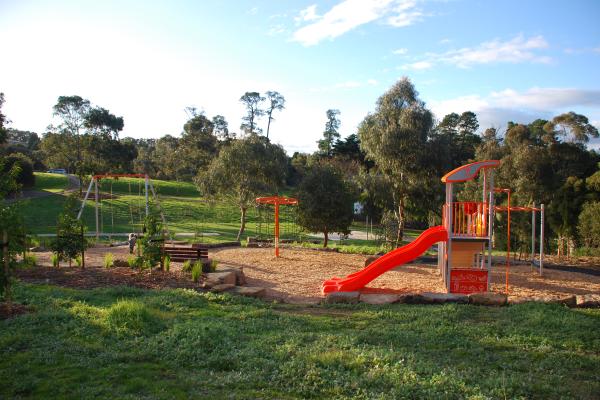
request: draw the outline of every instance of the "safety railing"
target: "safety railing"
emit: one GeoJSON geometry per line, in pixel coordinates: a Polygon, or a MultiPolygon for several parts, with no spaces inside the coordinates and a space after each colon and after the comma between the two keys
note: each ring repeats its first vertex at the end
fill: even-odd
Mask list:
{"type": "Polygon", "coordinates": [[[489,208],[488,203],[478,202],[454,202],[443,206],[443,220],[444,225],[452,237],[488,237],[488,216],[489,208]],[[447,217],[450,210],[450,221],[447,217]],[[449,227],[449,222],[451,226],[449,227]]]}

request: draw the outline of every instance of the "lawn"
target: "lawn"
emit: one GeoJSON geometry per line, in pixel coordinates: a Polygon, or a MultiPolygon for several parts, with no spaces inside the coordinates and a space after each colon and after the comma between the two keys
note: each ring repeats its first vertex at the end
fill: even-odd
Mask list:
{"type": "Polygon", "coordinates": [[[297,306],[268,304],[255,300],[183,290],[150,291],[123,287],[87,290],[18,284],[15,293],[17,300],[30,305],[35,312],[0,322],[0,398],[216,398],[422,398],[426,399],[557,398],[594,399],[600,391],[600,310],[576,310],[555,305],[527,304],[498,308],[457,305],[431,306],[394,305],[377,307],[365,305],[309,308],[297,306]]]}
{"type": "Polygon", "coordinates": [[[68,184],[68,179],[66,175],[60,174],[47,173],[35,172],[35,184],[33,189],[42,191],[55,192],[60,192],[67,188],[68,184]]]}

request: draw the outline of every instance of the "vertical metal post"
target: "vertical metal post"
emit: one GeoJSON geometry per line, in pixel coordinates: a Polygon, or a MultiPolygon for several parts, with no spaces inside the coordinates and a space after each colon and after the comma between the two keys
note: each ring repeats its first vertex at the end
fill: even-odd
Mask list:
{"type": "Polygon", "coordinates": [[[494,192],[494,187],[493,172],[490,172],[489,181],[489,198],[488,211],[489,215],[487,230],[488,228],[488,257],[487,264],[488,276],[487,287],[489,292],[491,286],[492,264],[492,256],[493,234],[494,209],[495,205],[494,192]]]}
{"type": "Polygon", "coordinates": [[[94,183],[94,179],[93,178],[90,182],[90,183],[86,192],[86,194],[82,202],[81,207],[78,213],[77,218],[78,219],[80,219],[81,216],[85,205],[92,187],[93,183],[94,183]]]}
{"type": "Polygon", "coordinates": [[[95,210],[96,230],[96,240],[99,240],[99,194],[98,183],[98,179],[92,178],[95,182],[95,210]]]}
{"type": "Polygon", "coordinates": [[[452,225],[453,217],[453,183],[446,183],[446,208],[447,210],[446,215],[447,219],[446,224],[446,228],[448,232],[448,240],[446,248],[445,267],[445,274],[444,279],[446,286],[447,291],[450,292],[450,278],[452,262],[452,241],[453,223],[452,225]]]}
{"type": "Polygon", "coordinates": [[[535,244],[536,222],[536,209],[535,211],[536,205],[534,201],[532,209],[532,221],[531,226],[532,224],[531,245],[531,262],[533,263],[535,259],[535,244]]]}
{"type": "Polygon", "coordinates": [[[275,203],[275,236],[274,240],[275,244],[275,253],[276,257],[279,257],[279,202],[278,199],[275,203]]]}
{"type": "Polygon", "coordinates": [[[366,219],[366,239],[369,240],[369,218],[367,214],[366,219]]]}
{"type": "Polygon", "coordinates": [[[543,267],[544,247],[544,233],[545,235],[544,226],[544,204],[541,204],[540,213],[540,241],[539,270],[539,274],[543,276],[543,267]]]}
{"type": "Polygon", "coordinates": [[[511,193],[509,188],[507,191],[508,201],[507,199],[508,204],[507,209],[508,222],[507,231],[507,252],[506,269],[505,271],[506,275],[505,279],[506,289],[507,296],[509,292],[509,280],[510,258],[510,254],[511,250],[510,243],[510,238],[511,216],[511,210],[510,197],[511,193]]]}
{"type": "Polygon", "coordinates": [[[149,214],[149,195],[148,191],[149,181],[148,175],[145,175],[145,214],[147,218],[149,214]]]}

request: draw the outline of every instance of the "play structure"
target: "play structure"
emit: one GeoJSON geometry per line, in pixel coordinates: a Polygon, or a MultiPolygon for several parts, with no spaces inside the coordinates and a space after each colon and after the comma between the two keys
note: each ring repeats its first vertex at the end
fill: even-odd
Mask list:
{"type": "MultiPolygon", "coordinates": [[[[258,213],[258,219],[257,230],[259,237],[268,236],[273,236],[275,251],[275,256],[279,258],[280,232],[280,206],[283,205],[298,206],[298,199],[282,196],[270,196],[268,197],[259,197],[255,200],[257,205],[258,213]],[[273,228],[272,233],[270,227],[270,208],[265,208],[273,205],[273,228]]],[[[297,227],[296,221],[292,221],[293,226],[297,227]]]]}
{"type": "MultiPolygon", "coordinates": [[[[124,235],[124,232],[118,233],[114,231],[114,213],[113,204],[114,200],[113,191],[113,182],[121,178],[135,178],[140,179],[138,182],[138,198],[141,199],[142,193],[142,181],[144,188],[143,192],[144,198],[145,211],[144,215],[148,217],[150,210],[150,193],[152,193],[152,198],[158,207],[165,231],[166,229],[166,221],[154,188],[147,174],[101,174],[99,175],[93,175],[83,200],[76,219],[81,219],[85,205],[93,189],[94,191],[95,217],[95,236],[97,240],[101,236],[124,235]],[[110,233],[105,232],[104,225],[104,213],[103,198],[106,197],[112,200],[108,206],[108,210],[110,217],[110,233]],[[102,180],[110,180],[110,191],[106,190],[104,196],[102,193],[102,180]]],[[[128,204],[131,228],[130,232],[141,234],[143,229],[143,222],[140,210],[142,200],[138,201],[137,222],[134,216],[134,211],[131,203],[128,204]]],[[[129,183],[129,194],[132,194],[131,183],[129,183]]]]}
{"type": "Polygon", "coordinates": [[[511,212],[532,212],[532,249],[531,262],[535,263],[535,214],[540,211],[540,249],[539,261],[535,264],[539,269],[539,273],[543,274],[544,210],[544,204],[539,207],[515,207],[510,204],[510,189],[495,188],[493,172],[501,163],[496,160],[485,160],[462,166],[448,173],[441,179],[446,188],[445,202],[442,212],[442,225],[429,228],[411,243],[387,253],[370,264],[362,270],[342,278],[335,277],[324,282],[321,289],[323,294],[339,291],[346,292],[359,290],[385,272],[412,261],[425,252],[434,244],[438,243],[438,266],[441,277],[447,292],[465,294],[489,291],[491,282],[493,231],[495,212],[507,212],[507,252],[505,262],[505,292],[509,292],[510,252],[510,222],[511,212]],[[481,201],[458,202],[454,199],[455,185],[476,179],[478,176],[482,187],[481,201]],[[507,194],[507,206],[495,206],[495,193],[507,194]]]}

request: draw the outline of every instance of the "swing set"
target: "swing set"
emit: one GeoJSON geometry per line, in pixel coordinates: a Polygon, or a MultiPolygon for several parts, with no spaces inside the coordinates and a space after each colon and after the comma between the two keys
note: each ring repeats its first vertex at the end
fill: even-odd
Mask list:
{"type": "MultiPolygon", "coordinates": [[[[286,205],[297,206],[299,201],[295,198],[280,196],[270,196],[268,197],[260,197],[256,198],[256,202],[258,213],[257,231],[259,238],[263,238],[263,233],[267,234],[264,236],[274,236],[275,256],[279,258],[280,230],[280,205],[286,205]],[[274,217],[270,218],[270,206],[273,206],[273,211],[274,217]],[[270,219],[274,220],[273,229],[272,231],[270,227],[270,219]]],[[[294,213],[292,220],[292,225],[291,232],[284,231],[284,236],[290,233],[293,236],[297,237],[299,234],[299,230],[294,213]]],[[[284,218],[284,221],[290,222],[288,218],[284,218]]],[[[283,226],[289,228],[288,223],[283,226]]],[[[295,212],[295,207],[292,211],[295,212]]]]}
{"type": "MultiPolygon", "coordinates": [[[[166,221],[155,190],[147,174],[113,174],[109,173],[105,174],[93,175],[83,200],[76,219],[81,219],[85,205],[93,189],[94,190],[95,210],[95,225],[96,229],[95,234],[97,241],[100,236],[111,236],[119,233],[114,233],[114,210],[113,205],[114,201],[113,190],[113,183],[120,178],[135,178],[144,180],[145,216],[149,216],[150,205],[149,204],[150,193],[152,193],[153,199],[158,206],[163,225],[166,231],[166,221]],[[102,201],[103,197],[101,194],[102,188],[102,180],[110,180],[110,190],[106,196],[110,199],[109,206],[111,229],[111,233],[106,233],[104,227],[104,217],[105,213],[102,201]]],[[[139,221],[137,231],[135,221],[132,203],[128,201],[129,214],[131,227],[131,231],[142,235],[143,225],[142,215],[141,213],[142,181],[138,180],[138,208],[137,212],[139,221]]],[[[129,196],[132,192],[131,187],[131,182],[128,182],[129,196]]]]}

